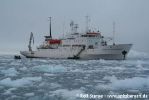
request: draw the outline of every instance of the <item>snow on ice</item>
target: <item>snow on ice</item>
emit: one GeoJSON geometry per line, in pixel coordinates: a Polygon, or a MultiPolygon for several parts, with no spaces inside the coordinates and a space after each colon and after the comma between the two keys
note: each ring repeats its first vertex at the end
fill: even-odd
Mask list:
{"type": "Polygon", "coordinates": [[[24,77],[20,79],[12,80],[11,78],[7,78],[0,81],[0,85],[3,85],[9,87],[21,87],[25,86],[30,85],[33,83],[31,82],[37,81],[41,81],[42,79],[42,77],[24,77]]]}

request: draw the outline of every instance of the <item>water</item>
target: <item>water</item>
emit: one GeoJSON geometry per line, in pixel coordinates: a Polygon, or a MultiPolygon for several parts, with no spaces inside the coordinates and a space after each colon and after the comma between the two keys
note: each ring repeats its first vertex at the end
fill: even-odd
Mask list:
{"type": "Polygon", "coordinates": [[[39,59],[30,59],[24,58],[20,60],[15,60],[12,55],[1,55],[0,58],[0,100],[100,100],[141,100],[148,100],[149,98],[149,55],[147,54],[134,51],[131,51],[129,56],[127,60],[123,61],[109,60],[63,60],[39,59]],[[134,96],[129,98],[124,98],[124,94],[125,95],[134,96]],[[118,97],[108,97],[111,95],[115,95],[118,97]]]}

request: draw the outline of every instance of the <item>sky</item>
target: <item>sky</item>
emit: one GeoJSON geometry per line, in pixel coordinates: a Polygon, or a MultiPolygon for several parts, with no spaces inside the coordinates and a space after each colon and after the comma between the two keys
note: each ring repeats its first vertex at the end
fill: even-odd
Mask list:
{"type": "Polygon", "coordinates": [[[85,15],[90,17],[90,29],[100,30],[104,36],[112,36],[113,28],[112,24],[115,22],[115,41],[118,45],[118,43],[133,43],[133,49],[137,51],[145,52],[149,53],[149,45],[148,47],[149,39],[149,0],[0,0],[0,52],[18,52],[21,50],[25,50],[29,48],[27,48],[30,32],[34,32],[35,42],[34,47],[38,46],[44,40],[44,36],[49,34],[49,26],[48,17],[51,16],[52,18],[52,33],[53,37],[58,38],[64,34],[68,33],[70,29],[69,25],[72,20],[79,25],[79,31],[85,31],[85,15]]]}

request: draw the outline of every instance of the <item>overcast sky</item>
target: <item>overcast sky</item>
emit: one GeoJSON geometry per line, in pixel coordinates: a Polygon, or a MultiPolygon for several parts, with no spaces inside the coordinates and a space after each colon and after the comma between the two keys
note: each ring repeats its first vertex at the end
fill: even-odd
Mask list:
{"type": "Polygon", "coordinates": [[[69,24],[72,19],[79,25],[79,30],[84,32],[85,24],[85,17],[86,15],[90,16],[91,21],[90,26],[94,29],[98,29],[106,36],[112,36],[112,24],[114,20],[116,24],[116,34],[115,39],[117,43],[134,43],[133,49],[138,51],[149,52],[149,0],[0,0],[0,51],[9,51],[7,52],[23,50],[27,48],[30,32],[33,32],[35,37],[36,46],[43,41],[43,36],[48,34],[49,26],[48,17],[52,15],[52,33],[54,37],[59,37],[65,32],[69,32],[69,24]]]}

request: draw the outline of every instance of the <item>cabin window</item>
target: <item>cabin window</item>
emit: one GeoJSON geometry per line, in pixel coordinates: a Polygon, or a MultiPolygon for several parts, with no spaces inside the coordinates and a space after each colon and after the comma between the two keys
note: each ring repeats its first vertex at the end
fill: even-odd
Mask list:
{"type": "Polygon", "coordinates": [[[95,42],[95,45],[98,45],[98,42],[95,42]]]}
{"type": "Polygon", "coordinates": [[[89,49],[94,49],[93,45],[89,45],[88,48],[89,49]]]}

